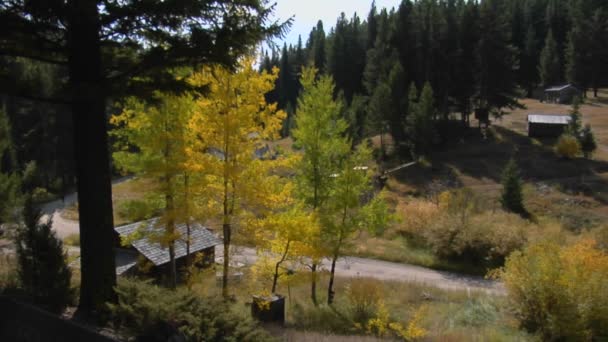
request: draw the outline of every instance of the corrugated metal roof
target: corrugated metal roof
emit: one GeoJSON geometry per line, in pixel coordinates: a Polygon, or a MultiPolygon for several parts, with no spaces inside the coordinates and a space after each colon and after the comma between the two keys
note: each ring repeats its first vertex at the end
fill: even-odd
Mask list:
{"type": "Polygon", "coordinates": [[[563,125],[567,125],[571,119],[569,115],[562,115],[542,114],[528,114],[528,122],[533,123],[556,124],[563,125]]]}
{"type": "MultiPolygon", "coordinates": [[[[132,242],[132,246],[157,266],[167,263],[170,260],[168,248],[163,246],[159,243],[154,241],[154,236],[161,236],[165,228],[158,225],[158,218],[153,219],[114,228],[122,236],[128,236],[138,232],[143,232],[147,237],[132,242]]],[[[193,223],[190,228],[190,252],[193,253],[222,244],[222,240],[217,237],[206,228],[197,223],[193,223]]],[[[175,227],[182,237],[175,242],[175,258],[179,258],[186,255],[186,233],[187,229],[185,224],[180,224],[175,227]]]]}
{"type": "Polygon", "coordinates": [[[567,85],[556,86],[545,89],[545,91],[550,91],[548,92],[555,91],[561,91],[566,89],[570,87],[576,88],[571,84],[565,84],[567,85]]]}

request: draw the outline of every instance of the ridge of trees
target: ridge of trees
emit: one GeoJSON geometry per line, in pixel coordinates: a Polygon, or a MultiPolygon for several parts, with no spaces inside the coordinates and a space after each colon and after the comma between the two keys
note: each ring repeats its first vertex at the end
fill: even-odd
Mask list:
{"type": "MultiPolygon", "coordinates": [[[[493,0],[475,1],[453,0],[403,0],[396,8],[379,10],[373,1],[369,12],[364,20],[356,13],[349,18],[343,12],[328,31],[326,23],[319,22],[311,31],[304,45],[301,36],[297,45],[284,45],[282,50],[265,51],[259,64],[260,69],[271,70],[274,65],[281,68],[276,90],[268,96],[270,101],[277,101],[280,107],[292,113],[301,87],[297,80],[302,65],[314,64],[320,75],[330,74],[336,82],[335,96],[344,98],[344,114],[356,135],[390,133],[398,144],[412,144],[406,124],[409,114],[407,102],[410,83],[421,90],[427,81],[432,89],[437,112],[434,120],[448,120],[456,115],[468,124],[470,115],[478,109],[499,116],[520,104],[516,100],[524,95],[531,96],[538,87],[570,82],[584,90],[608,86],[608,10],[604,2],[589,0],[493,0]]],[[[282,134],[289,135],[289,125],[282,134]]]]}

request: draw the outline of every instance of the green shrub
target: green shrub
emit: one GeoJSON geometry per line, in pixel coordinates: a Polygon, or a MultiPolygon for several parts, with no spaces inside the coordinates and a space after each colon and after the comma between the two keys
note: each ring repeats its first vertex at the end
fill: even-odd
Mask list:
{"type": "Polygon", "coordinates": [[[523,203],[522,182],[515,159],[511,159],[506,166],[502,174],[502,192],[500,201],[504,209],[521,215],[527,213],[523,203]]]}
{"type": "Polygon", "coordinates": [[[595,150],[597,149],[597,144],[593,133],[590,125],[588,123],[581,132],[580,141],[582,151],[585,158],[590,158],[595,150]]]}
{"type": "Polygon", "coordinates": [[[269,335],[259,327],[257,323],[241,310],[237,310],[219,299],[202,299],[186,289],[182,288],[171,290],[152,285],[148,282],[125,279],[120,279],[116,288],[118,299],[117,304],[108,304],[114,325],[125,329],[141,338],[148,336],[156,336],[163,327],[171,326],[176,328],[190,341],[263,341],[270,340],[269,335]]]}
{"type": "Polygon", "coordinates": [[[34,203],[43,203],[51,201],[55,198],[54,195],[49,192],[45,189],[40,187],[38,187],[33,190],[32,195],[32,196],[34,203]]]}
{"type": "Polygon", "coordinates": [[[454,315],[454,321],[458,324],[464,326],[482,327],[487,326],[493,323],[497,320],[499,315],[498,311],[499,311],[495,304],[491,300],[484,298],[476,298],[467,301],[454,315]]]}
{"type": "Polygon", "coordinates": [[[581,151],[581,147],[579,142],[577,138],[571,135],[567,134],[562,134],[559,138],[556,144],[555,149],[556,154],[560,157],[567,159],[572,159],[579,155],[581,151]]]}
{"type": "Polygon", "coordinates": [[[73,300],[73,292],[70,286],[71,278],[71,272],[67,264],[62,242],[55,235],[51,227],[53,223],[49,220],[45,223],[40,223],[41,212],[33,205],[31,196],[25,200],[23,212],[23,222],[17,233],[15,240],[18,264],[18,278],[25,293],[33,299],[35,303],[55,312],[60,312],[73,300]]]}
{"type": "Polygon", "coordinates": [[[504,258],[514,251],[524,246],[526,242],[526,235],[529,224],[518,215],[499,211],[494,212],[488,211],[473,215],[462,221],[462,216],[443,214],[424,231],[424,236],[427,243],[438,256],[450,259],[465,260],[478,265],[496,266],[502,264],[504,258]]]}
{"type": "Polygon", "coordinates": [[[135,222],[140,221],[151,218],[157,213],[158,207],[153,201],[145,200],[128,200],[123,202],[118,205],[118,213],[121,217],[125,218],[129,221],[135,222]]]}

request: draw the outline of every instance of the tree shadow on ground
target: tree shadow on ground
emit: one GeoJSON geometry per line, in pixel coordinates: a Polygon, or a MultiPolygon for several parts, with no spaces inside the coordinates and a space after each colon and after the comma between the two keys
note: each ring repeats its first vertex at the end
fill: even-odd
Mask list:
{"type": "Polygon", "coordinates": [[[396,172],[393,176],[398,182],[410,184],[420,192],[424,192],[430,184],[448,178],[455,178],[455,184],[475,187],[500,183],[503,169],[511,157],[515,158],[525,181],[534,183],[541,182],[556,186],[566,193],[582,193],[608,205],[608,180],[597,175],[608,172],[608,162],[581,158],[569,160],[558,157],[553,150],[556,139],[535,139],[503,127],[495,126],[490,129],[486,139],[477,129],[472,128],[466,138],[457,143],[449,143],[439,149],[432,155],[430,168],[419,165],[396,172]],[[468,179],[468,182],[461,179],[468,179]]]}

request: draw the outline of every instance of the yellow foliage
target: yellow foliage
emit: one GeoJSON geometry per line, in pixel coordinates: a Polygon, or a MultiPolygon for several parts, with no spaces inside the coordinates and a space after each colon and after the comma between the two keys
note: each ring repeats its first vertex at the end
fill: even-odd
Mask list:
{"type": "MultiPolygon", "coordinates": [[[[284,208],[290,201],[292,186],[273,171],[277,168],[282,167],[290,163],[282,159],[273,158],[269,143],[279,137],[279,132],[286,116],[285,112],[278,110],[276,103],[270,104],[266,102],[265,95],[274,88],[278,73],[276,68],[270,73],[265,72],[259,73],[253,68],[254,58],[243,58],[235,72],[218,65],[205,67],[191,77],[190,81],[197,86],[206,88],[207,92],[199,98],[188,126],[188,132],[192,142],[185,151],[188,158],[187,167],[191,173],[204,175],[204,181],[196,190],[201,199],[200,210],[222,222],[224,243],[224,279],[227,279],[230,255],[229,250],[234,223],[242,227],[255,222],[257,217],[269,217],[279,208],[284,208]]],[[[223,295],[227,295],[227,281],[223,285],[223,295]]]]}
{"type": "Polygon", "coordinates": [[[421,323],[427,313],[427,306],[421,305],[415,312],[412,318],[408,323],[405,329],[401,324],[397,323],[390,323],[389,328],[393,331],[400,337],[407,341],[413,341],[421,339],[428,335],[428,331],[421,326],[421,323]]]}
{"type": "Polygon", "coordinates": [[[420,306],[414,313],[406,327],[397,322],[392,322],[387,308],[383,301],[378,304],[378,309],[376,317],[369,320],[366,325],[366,329],[367,333],[375,335],[379,337],[385,337],[390,334],[394,334],[406,341],[414,341],[425,337],[429,332],[421,326],[422,320],[424,319],[427,312],[427,307],[424,305],[420,306]]]}
{"type": "Polygon", "coordinates": [[[376,317],[371,319],[367,322],[366,329],[369,334],[375,335],[379,337],[385,337],[389,331],[389,325],[391,324],[388,310],[385,305],[383,301],[378,304],[378,308],[376,317]]]}
{"type": "Polygon", "coordinates": [[[527,330],[540,333],[545,339],[590,340],[599,336],[608,336],[608,255],[596,247],[595,241],[586,239],[564,248],[553,242],[541,242],[530,246],[523,252],[516,252],[508,258],[504,268],[496,273],[504,282],[522,325],[527,330]]]}
{"type": "Polygon", "coordinates": [[[575,137],[571,135],[565,134],[560,136],[556,144],[555,149],[557,155],[563,158],[571,159],[574,158],[581,153],[581,148],[579,140],[575,137]]]}
{"type": "Polygon", "coordinates": [[[402,209],[402,214],[403,220],[402,229],[406,232],[413,235],[422,235],[423,231],[436,219],[440,211],[439,207],[428,201],[415,200],[406,204],[402,209]]]}

